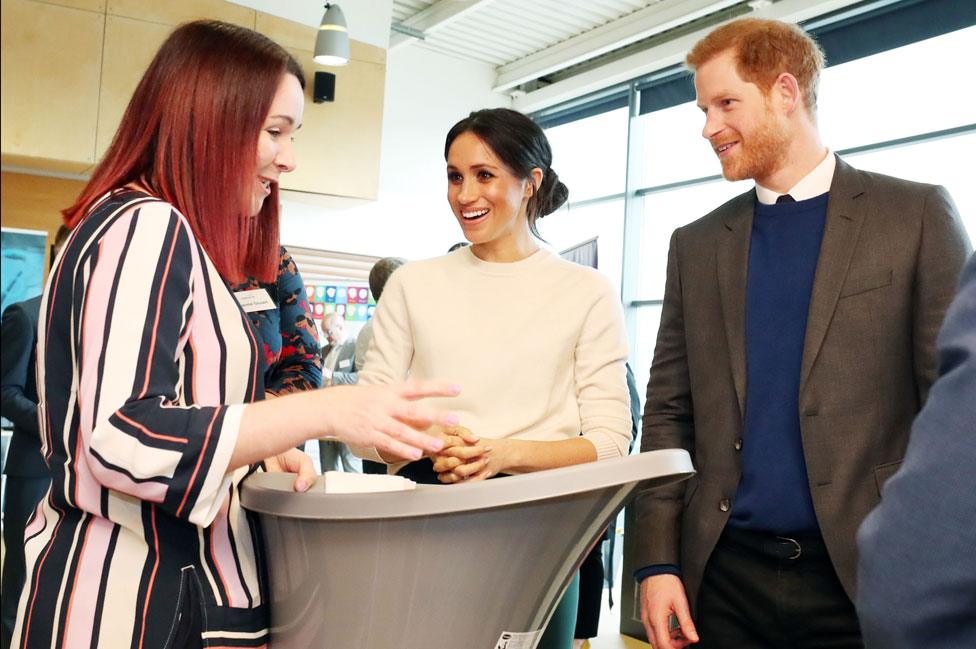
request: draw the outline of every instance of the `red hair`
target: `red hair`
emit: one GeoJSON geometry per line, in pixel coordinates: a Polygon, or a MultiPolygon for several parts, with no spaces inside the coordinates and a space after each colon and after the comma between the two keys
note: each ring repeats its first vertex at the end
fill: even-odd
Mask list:
{"type": "Polygon", "coordinates": [[[714,30],[696,44],[686,57],[686,65],[693,70],[731,49],[735,52],[737,71],[743,80],[756,84],[767,95],[781,73],[788,72],[796,78],[804,97],[805,105],[812,116],[816,110],[819,75],[825,64],[825,57],[819,45],[805,32],[795,25],[768,19],[746,18],[730,22],[714,30]]]}
{"type": "Polygon", "coordinates": [[[235,284],[248,275],[270,283],[277,274],[279,237],[278,192],[276,184],[257,217],[251,217],[249,187],[253,184],[259,135],[283,74],[294,74],[304,89],[304,75],[298,62],[279,45],[250,29],[217,21],[196,21],[179,26],[161,46],[135,91],[112,142],[75,204],[63,211],[65,223],[73,228],[103,194],[137,182],[178,209],[186,219],[224,280],[235,284]]]}

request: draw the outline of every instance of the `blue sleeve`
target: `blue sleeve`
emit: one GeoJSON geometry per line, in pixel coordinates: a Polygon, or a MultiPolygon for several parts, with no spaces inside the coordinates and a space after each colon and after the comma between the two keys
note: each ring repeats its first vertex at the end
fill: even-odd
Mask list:
{"type": "Polygon", "coordinates": [[[649,566],[634,571],[634,579],[640,584],[645,579],[649,577],[665,574],[669,574],[681,577],[681,572],[678,566],[671,564],[661,564],[649,566]]]}
{"type": "Polygon", "coordinates": [[[895,649],[936,645],[943,647],[976,647],[976,479],[976,417],[973,404],[976,397],[976,257],[971,257],[965,270],[962,287],[950,307],[938,339],[939,377],[930,390],[927,402],[914,423],[908,448],[901,469],[885,484],[880,505],[863,521],[858,538],[860,552],[857,607],[867,647],[895,649]]]}
{"type": "Polygon", "coordinates": [[[266,377],[266,390],[276,394],[284,394],[292,392],[319,388],[322,384],[322,361],[316,327],[312,319],[304,283],[296,265],[288,251],[281,247],[281,257],[277,281],[275,286],[280,315],[280,333],[282,340],[281,355],[269,377],[266,377]]]}

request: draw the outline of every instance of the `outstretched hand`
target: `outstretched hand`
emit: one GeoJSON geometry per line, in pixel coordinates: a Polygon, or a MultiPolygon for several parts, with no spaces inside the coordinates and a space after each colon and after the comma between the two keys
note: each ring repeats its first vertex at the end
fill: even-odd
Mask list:
{"type": "Polygon", "coordinates": [[[458,385],[439,381],[413,381],[391,385],[376,385],[336,386],[326,390],[333,401],[341,405],[328,414],[334,438],[355,446],[375,447],[378,452],[415,460],[420,458],[426,453],[438,453],[444,446],[444,440],[439,436],[426,433],[433,425],[452,430],[459,422],[457,416],[420,403],[424,398],[456,396],[461,391],[458,385]]]}

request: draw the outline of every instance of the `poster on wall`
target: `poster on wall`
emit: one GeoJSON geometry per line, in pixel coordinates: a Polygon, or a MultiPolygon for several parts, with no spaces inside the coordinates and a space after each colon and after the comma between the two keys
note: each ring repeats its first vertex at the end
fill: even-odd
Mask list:
{"type": "Polygon", "coordinates": [[[2,279],[2,306],[0,312],[6,309],[8,305],[34,297],[42,293],[45,279],[45,271],[47,251],[47,231],[42,231],[3,227],[0,231],[0,251],[2,251],[2,266],[0,272],[2,279]]]}
{"type": "Polygon", "coordinates": [[[375,301],[368,288],[365,284],[335,282],[324,284],[306,284],[306,293],[314,319],[319,321],[330,313],[340,313],[346,321],[346,330],[351,334],[357,333],[364,323],[371,318],[375,310],[375,301]]]}

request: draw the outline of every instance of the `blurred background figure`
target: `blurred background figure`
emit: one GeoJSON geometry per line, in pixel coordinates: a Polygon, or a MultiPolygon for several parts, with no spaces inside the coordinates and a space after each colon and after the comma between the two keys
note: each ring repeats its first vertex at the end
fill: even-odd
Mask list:
{"type": "MultiPolygon", "coordinates": [[[[41,452],[37,410],[38,400],[35,377],[37,329],[41,295],[28,300],[10,305],[4,312],[0,326],[0,349],[2,384],[0,388],[0,414],[14,424],[13,432],[3,471],[6,478],[3,508],[3,538],[5,547],[2,580],[2,633],[0,648],[7,649],[10,645],[20,593],[24,583],[24,528],[32,513],[50,485],[50,472],[41,452]]],[[[71,230],[62,224],[55,235],[52,264],[69,236],[71,230]]]]}
{"type": "MultiPolygon", "coordinates": [[[[401,266],[406,263],[405,259],[397,257],[385,257],[376,262],[371,269],[369,275],[369,287],[374,300],[378,303],[384,288],[391,275],[401,266]]],[[[366,356],[373,334],[373,322],[371,318],[361,329],[356,340],[355,359],[357,370],[361,370],[365,367],[366,356]]],[[[385,464],[371,460],[365,459],[362,462],[362,472],[372,474],[387,474],[387,468],[385,464]]]]}
{"type": "MultiPolygon", "coordinates": [[[[329,312],[323,319],[322,326],[327,345],[322,348],[324,386],[329,386],[354,384],[358,382],[358,374],[356,364],[356,339],[347,338],[344,315],[329,312]]],[[[321,472],[338,471],[363,473],[362,460],[353,454],[345,444],[339,441],[331,440],[318,440],[321,472]]]]}
{"type": "Polygon", "coordinates": [[[324,317],[322,326],[326,341],[326,346],[322,348],[321,354],[323,359],[322,375],[324,385],[346,385],[358,383],[358,376],[356,362],[356,339],[348,339],[343,315],[336,313],[329,313],[324,317]]]}
{"type": "MultiPolygon", "coordinates": [[[[405,259],[397,257],[385,257],[376,262],[371,269],[369,275],[369,288],[374,300],[378,304],[384,288],[391,275],[401,266],[406,263],[405,259]]],[[[356,369],[361,370],[365,365],[366,354],[373,335],[373,322],[371,318],[361,329],[356,341],[355,357],[356,369]]]]}

